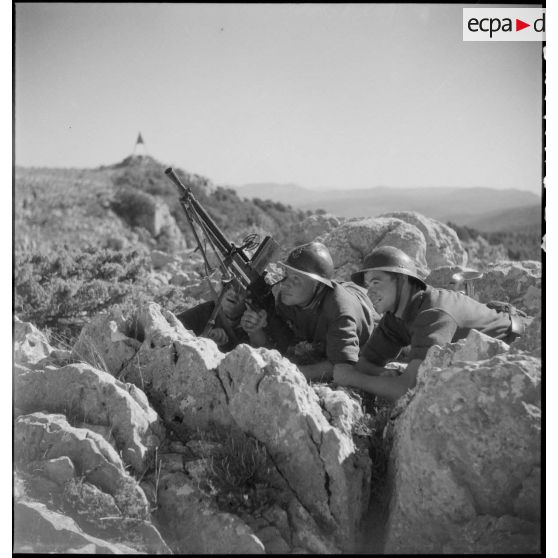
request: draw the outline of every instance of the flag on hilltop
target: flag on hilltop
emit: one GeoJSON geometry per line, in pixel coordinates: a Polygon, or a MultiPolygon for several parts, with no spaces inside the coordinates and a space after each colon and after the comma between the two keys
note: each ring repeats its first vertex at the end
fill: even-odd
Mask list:
{"type": "Polygon", "coordinates": [[[147,153],[144,140],[143,140],[141,132],[139,132],[138,135],[134,148],[133,152],[133,156],[139,157],[143,157],[147,155],[147,153]]]}

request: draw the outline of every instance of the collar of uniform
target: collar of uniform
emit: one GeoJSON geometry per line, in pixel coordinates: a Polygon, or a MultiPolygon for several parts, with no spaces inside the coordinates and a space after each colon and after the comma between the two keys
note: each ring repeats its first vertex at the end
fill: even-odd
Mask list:
{"type": "Polygon", "coordinates": [[[416,316],[422,303],[423,298],[427,291],[429,291],[432,287],[427,286],[426,290],[416,288],[415,290],[411,295],[409,301],[402,314],[401,319],[406,322],[412,321],[416,316]]]}
{"type": "MultiPolygon", "coordinates": [[[[326,285],[322,283],[319,283],[318,287],[312,299],[306,306],[301,308],[306,311],[309,310],[315,310],[320,305],[330,288],[326,285]]],[[[335,283],[334,286],[335,289],[335,283]]]]}

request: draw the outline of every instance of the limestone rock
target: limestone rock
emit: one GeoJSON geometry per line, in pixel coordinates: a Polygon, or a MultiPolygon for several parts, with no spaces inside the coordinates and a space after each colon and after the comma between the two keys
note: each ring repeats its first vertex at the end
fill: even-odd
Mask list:
{"type": "Polygon", "coordinates": [[[119,311],[114,311],[107,314],[100,314],[96,316],[82,329],[78,338],[72,349],[72,357],[79,361],[88,363],[95,367],[105,371],[114,376],[118,377],[124,364],[135,356],[141,344],[140,338],[142,332],[137,329],[134,324],[125,320],[119,311]]]}
{"type": "Polygon", "coordinates": [[[394,218],[399,219],[416,227],[423,233],[426,241],[426,258],[427,266],[431,269],[442,266],[452,265],[461,266],[466,266],[468,257],[467,253],[461,244],[456,232],[450,227],[434,219],[425,216],[413,211],[398,211],[380,215],[380,217],[387,218],[394,218]]]}
{"type": "Polygon", "coordinates": [[[16,375],[15,398],[17,407],[24,413],[43,411],[66,414],[70,420],[81,420],[110,428],[125,461],[133,466],[136,471],[141,472],[145,469],[148,454],[161,444],[165,434],[156,413],[148,404],[145,395],[139,393],[136,387],[122,383],[109,374],[82,363],[69,365],[62,368],[47,367],[43,370],[32,370],[16,375]]]}
{"type": "Polygon", "coordinates": [[[265,445],[275,464],[303,505],[311,514],[321,528],[333,532],[340,544],[345,546],[354,539],[355,530],[366,507],[370,468],[369,459],[363,459],[350,436],[330,425],[321,410],[318,397],[295,365],[280,356],[278,352],[252,348],[247,345],[240,345],[226,356],[217,369],[225,391],[230,412],[239,427],[265,445]]]}
{"type": "Polygon", "coordinates": [[[492,300],[497,300],[511,303],[531,316],[538,314],[541,310],[540,304],[541,280],[542,271],[540,262],[532,261],[505,261],[489,265],[485,271],[483,277],[475,281],[475,289],[479,299],[484,302],[488,302],[492,300]]]}
{"type": "Polygon", "coordinates": [[[71,460],[78,474],[84,476],[85,480],[96,486],[113,497],[119,509],[127,511],[128,515],[143,518],[149,514],[148,504],[144,494],[132,477],[125,471],[121,459],[113,448],[100,435],[84,429],[78,429],[70,426],[63,415],[37,413],[21,416],[14,423],[14,459],[18,466],[32,468],[34,463],[66,456],[71,460]]]}
{"type": "Polygon", "coordinates": [[[440,368],[446,368],[458,362],[483,360],[505,352],[509,350],[509,345],[500,340],[495,339],[476,330],[472,329],[466,338],[460,340],[454,343],[447,343],[442,346],[435,345],[429,349],[419,369],[417,376],[418,381],[424,381],[424,376],[431,373],[433,369],[440,368]]]}
{"type": "Polygon", "coordinates": [[[74,351],[86,352],[81,347],[91,347],[90,353],[101,353],[110,365],[110,371],[146,392],[151,402],[164,420],[178,430],[187,432],[208,428],[210,424],[231,425],[233,421],[228,410],[224,392],[215,370],[223,355],[212,340],[193,336],[172,313],[160,308],[158,304],[152,303],[141,307],[127,320],[111,315],[101,316],[83,329],[74,351]],[[110,330],[109,325],[112,321],[116,323],[115,331],[110,330]]]}
{"type": "Polygon", "coordinates": [[[62,514],[48,509],[44,504],[36,502],[17,502],[14,506],[14,553],[50,553],[61,554],[77,552],[91,554],[97,553],[112,554],[139,554],[134,549],[125,545],[111,543],[84,533],[74,520],[62,514]]]}
{"type": "Polygon", "coordinates": [[[336,278],[346,280],[350,278],[351,273],[359,269],[365,256],[375,248],[386,245],[394,246],[403,250],[414,259],[425,276],[428,270],[426,258],[426,241],[422,232],[415,226],[399,219],[391,218],[373,218],[354,220],[350,220],[321,237],[321,241],[329,248],[334,264],[336,278]]]}
{"type": "Polygon", "coordinates": [[[321,236],[326,234],[338,227],[343,220],[330,214],[315,214],[307,217],[301,221],[294,224],[290,232],[289,243],[290,247],[296,246],[310,242],[321,236]]]}
{"type": "Polygon", "coordinates": [[[511,352],[524,351],[540,358],[542,350],[541,346],[542,344],[542,321],[540,313],[527,325],[524,332],[521,337],[514,341],[511,346],[511,352]]]}
{"type": "Polygon", "coordinates": [[[45,335],[32,324],[27,322],[22,322],[18,317],[14,317],[14,330],[13,334],[14,352],[14,361],[23,364],[34,364],[49,356],[54,349],[49,344],[45,335]]]}
{"type": "Polygon", "coordinates": [[[320,400],[320,404],[322,407],[326,417],[332,426],[336,427],[348,437],[352,436],[352,429],[357,422],[363,419],[364,414],[360,403],[353,398],[345,391],[338,389],[334,390],[327,386],[328,385],[312,385],[320,400]]]}
{"type": "Polygon", "coordinates": [[[495,553],[513,548],[515,552],[530,552],[540,545],[539,534],[535,521],[524,522],[526,516],[536,519],[531,512],[518,514],[517,509],[532,510],[540,507],[540,491],[533,489],[537,481],[532,472],[541,466],[541,408],[540,360],[524,354],[513,354],[509,352],[476,362],[452,362],[448,368],[431,371],[397,420],[395,426],[390,476],[394,480],[385,548],[386,553],[431,553],[454,552],[495,553]],[[524,536],[516,537],[516,522],[525,527],[524,536]]]}
{"type": "Polygon", "coordinates": [[[249,527],[237,516],[219,511],[209,498],[201,493],[186,474],[178,472],[161,476],[158,494],[159,507],[158,517],[165,526],[165,532],[174,537],[171,543],[177,553],[182,554],[265,554],[264,546],[249,527]]]}
{"type": "Polygon", "coordinates": [[[215,371],[223,356],[213,341],[203,338],[198,338],[186,330],[172,313],[162,310],[154,303],[144,308],[140,309],[136,317],[138,325],[142,332],[143,342],[134,359],[128,362],[123,369],[123,376],[136,385],[143,386],[165,421],[179,429],[191,432],[199,428],[205,429],[212,425],[228,426],[233,423],[221,383],[215,371]]]}
{"type": "Polygon", "coordinates": [[[75,468],[71,459],[66,456],[56,458],[44,461],[42,465],[43,470],[46,476],[58,484],[61,485],[75,477],[75,468]]]}

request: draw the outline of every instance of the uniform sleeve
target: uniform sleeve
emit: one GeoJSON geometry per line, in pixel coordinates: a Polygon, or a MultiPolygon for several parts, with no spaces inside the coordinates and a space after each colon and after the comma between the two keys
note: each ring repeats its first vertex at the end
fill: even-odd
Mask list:
{"type": "Polygon", "coordinates": [[[341,315],[332,322],[328,328],[326,340],[326,355],[328,360],[334,364],[345,363],[345,362],[354,363],[358,362],[359,352],[359,342],[357,330],[357,325],[355,319],[348,315],[341,315]]]}
{"type": "Polygon", "coordinates": [[[383,366],[395,358],[406,344],[395,331],[391,329],[385,317],[384,316],[375,327],[370,338],[363,348],[361,356],[370,362],[379,366],[383,366]]]}
{"type": "Polygon", "coordinates": [[[430,309],[420,313],[417,317],[413,325],[413,330],[411,340],[411,350],[409,356],[410,359],[418,359],[423,360],[426,356],[428,349],[434,345],[442,345],[452,341],[454,335],[458,327],[458,325],[454,318],[448,313],[440,309],[430,309]]]}
{"type": "Polygon", "coordinates": [[[203,331],[210,317],[215,306],[214,301],[207,301],[184,311],[176,316],[182,323],[186,329],[192,330],[196,335],[200,335],[203,331]]]}

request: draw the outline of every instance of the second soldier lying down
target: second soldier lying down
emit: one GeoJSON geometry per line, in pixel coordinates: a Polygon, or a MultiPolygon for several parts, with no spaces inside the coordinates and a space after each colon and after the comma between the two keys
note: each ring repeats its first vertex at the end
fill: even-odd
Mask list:
{"type": "Polygon", "coordinates": [[[373,329],[372,306],[364,289],[351,282],[340,283],[332,279],[334,268],[330,253],[323,243],[312,242],[293,249],[286,260],[280,263],[285,272],[276,301],[277,315],[289,325],[288,336],[278,344],[271,341],[264,330],[267,323],[266,311],[247,310],[241,318],[241,326],[249,334],[252,344],[259,346],[274,347],[297,363],[300,369],[308,380],[331,380],[334,372],[352,368],[358,361],[361,347],[366,343],[373,329]],[[311,348],[312,364],[304,364],[303,357],[297,362],[297,356],[303,356],[295,349],[301,346],[311,348]]]}

